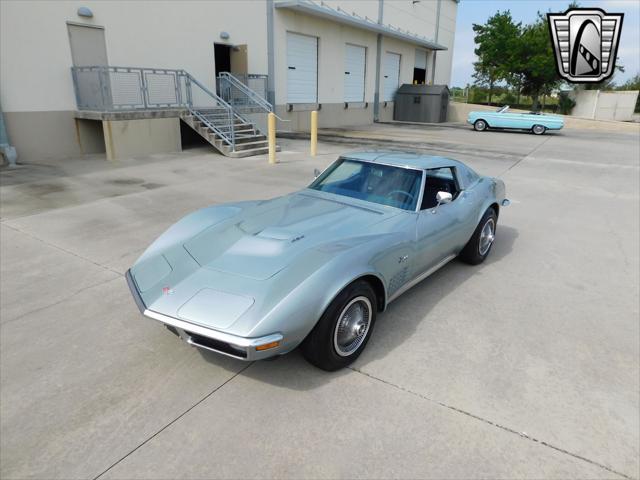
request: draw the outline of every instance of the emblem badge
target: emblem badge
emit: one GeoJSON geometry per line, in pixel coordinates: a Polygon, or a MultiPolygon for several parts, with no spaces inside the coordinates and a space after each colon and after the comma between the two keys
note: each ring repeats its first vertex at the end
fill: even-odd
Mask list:
{"type": "Polygon", "coordinates": [[[595,83],[607,79],[613,74],[624,13],[608,14],[600,9],[594,8],[590,9],[574,8],[568,10],[563,14],[547,14],[548,21],[552,42],[554,47],[558,72],[561,77],[572,83],[595,83]]]}
{"type": "Polygon", "coordinates": [[[169,286],[164,286],[162,289],[163,295],[172,295],[174,292],[174,290],[169,286]]]}

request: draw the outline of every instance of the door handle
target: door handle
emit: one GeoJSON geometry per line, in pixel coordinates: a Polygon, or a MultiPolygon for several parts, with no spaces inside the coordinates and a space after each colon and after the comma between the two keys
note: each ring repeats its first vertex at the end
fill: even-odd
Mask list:
{"type": "Polygon", "coordinates": [[[296,68],[297,67],[293,67],[289,66],[288,69],[291,70],[295,70],[296,68]]]}

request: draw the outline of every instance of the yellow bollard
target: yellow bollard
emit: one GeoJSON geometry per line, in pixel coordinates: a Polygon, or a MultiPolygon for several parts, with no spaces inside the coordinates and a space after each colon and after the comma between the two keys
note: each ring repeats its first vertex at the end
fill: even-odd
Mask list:
{"type": "Polygon", "coordinates": [[[317,152],[317,129],[318,125],[317,118],[318,112],[315,110],[311,112],[311,135],[310,152],[311,156],[316,156],[317,152]]]}
{"type": "Polygon", "coordinates": [[[273,164],[277,163],[276,156],[276,118],[274,113],[270,112],[268,115],[268,153],[269,163],[273,164]]]}

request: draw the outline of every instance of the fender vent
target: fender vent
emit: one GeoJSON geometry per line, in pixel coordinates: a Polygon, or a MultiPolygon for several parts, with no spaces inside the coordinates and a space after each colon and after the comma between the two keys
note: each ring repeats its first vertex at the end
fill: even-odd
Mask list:
{"type": "Polygon", "coordinates": [[[388,295],[391,295],[403,285],[406,281],[407,276],[408,272],[408,266],[406,266],[391,278],[388,287],[389,291],[388,295]]]}

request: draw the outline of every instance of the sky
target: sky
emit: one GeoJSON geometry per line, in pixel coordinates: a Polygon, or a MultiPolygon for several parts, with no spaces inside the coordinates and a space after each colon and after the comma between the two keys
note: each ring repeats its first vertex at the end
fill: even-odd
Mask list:
{"type": "MultiPolygon", "coordinates": [[[[464,87],[468,83],[473,83],[473,63],[476,59],[474,53],[474,33],[472,29],[472,23],[482,24],[497,11],[510,10],[515,22],[531,23],[535,20],[538,11],[544,12],[563,13],[567,8],[571,0],[461,0],[458,6],[456,34],[454,48],[452,75],[452,86],[464,87]]],[[[586,8],[593,7],[598,7],[609,13],[625,13],[618,51],[618,60],[617,64],[625,67],[625,73],[615,72],[614,81],[619,84],[632,77],[640,72],[640,0],[579,0],[580,7],[586,8]]]]}

